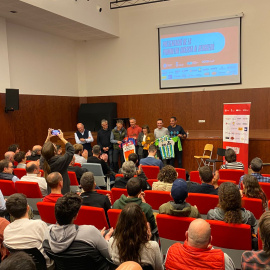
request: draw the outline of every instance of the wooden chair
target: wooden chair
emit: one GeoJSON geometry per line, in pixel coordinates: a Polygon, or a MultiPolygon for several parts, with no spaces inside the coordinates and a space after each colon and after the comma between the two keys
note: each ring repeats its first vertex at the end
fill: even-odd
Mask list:
{"type": "Polygon", "coordinates": [[[180,178],[186,180],[186,170],[181,168],[175,168],[176,171],[178,175],[177,178],[180,178]]]}
{"type": "Polygon", "coordinates": [[[236,181],[237,186],[239,183],[239,179],[240,181],[241,176],[245,174],[244,171],[244,170],[225,169],[220,169],[219,171],[220,179],[232,180],[236,181]]]}
{"type": "Polygon", "coordinates": [[[146,204],[147,202],[151,206],[153,210],[158,210],[161,205],[170,201],[173,200],[170,195],[170,192],[153,190],[146,190],[144,191],[145,195],[146,204]]]}
{"type": "Polygon", "coordinates": [[[204,148],[204,150],[203,155],[199,156],[194,156],[194,157],[196,160],[198,164],[198,171],[202,164],[204,166],[211,164],[208,162],[206,162],[206,159],[211,159],[213,150],[213,144],[206,144],[204,148]]]}
{"type": "Polygon", "coordinates": [[[158,174],[160,170],[158,166],[152,166],[142,165],[142,170],[143,170],[145,174],[148,179],[157,179],[158,174]]]}

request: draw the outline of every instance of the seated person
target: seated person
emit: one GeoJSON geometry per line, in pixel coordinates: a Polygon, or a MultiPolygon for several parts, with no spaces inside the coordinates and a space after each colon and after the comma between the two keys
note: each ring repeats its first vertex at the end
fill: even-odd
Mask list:
{"type": "Polygon", "coordinates": [[[96,188],[96,184],[94,178],[94,176],[92,172],[87,172],[85,173],[84,173],[81,179],[81,186],[84,192],[82,192],[80,196],[82,197],[82,205],[103,208],[105,212],[106,218],[107,216],[107,212],[111,207],[111,203],[109,197],[105,195],[97,193],[95,189],[96,188]]]}
{"type": "Polygon", "coordinates": [[[184,244],[178,243],[174,244],[168,249],[165,262],[165,266],[166,270],[185,269],[222,269],[231,270],[235,269],[234,263],[230,257],[220,249],[214,249],[211,245],[211,239],[212,241],[210,224],[202,219],[196,219],[191,222],[188,229],[186,233],[186,240],[184,244]]]}
{"type": "Polygon", "coordinates": [[[121,171],[124,177],[117,177],[115,180],[114,188],[126,188],[127,183],[129,179],[130,179],[136,175],[136,168],[135,164],[131,161],[125,161],[122,166],[122,170],[121,171]]]}
{"type": "MultiPolygon", "coordinates": [[[[253,159],[252,160],[249,167],[252,171],[251,175],[257,178],[258,182],[263,182],[270,183],[270,177],[265,177],[260,174],[262,173],[260,173],[263,168],[263,161],[259,158],[257,157],[253,159]]],[[[244,176],[245,175],[241,176],[239,183],[239,189],[241,188],[241,184],[243,180],[244,176]]]]}
{"type": "Polygon", "coordinates": [[[214,176],[209,166],[204,166],[199,168],[199,175],[202,183],[201,185],[197,183],[189,181],[187,184],[188,184],[188,192],[191,193],[200,193],[207,194],[218,195],[218,186],[217,182],[219,178],[219,174],[217,170],[215,173],[215,175],[214,176]]]}
{"type": "Polygon", "coordinates": [[[60,145],[56,145],[56,154],[61,156],[63,151],[62,148],[62,146],[60,145]]]}
{"type": "Polygon", "coordinates": [[[78,166],[74,166],[75,161],[75,157],[74,155],[69,165],[67,170],[70,171],[74,172],[76,173],[76,177],[79,184],[80,184],[80,181],[83,174],[88,171],[86,168],[82,168],[78,166]]]}
{"type": "Polygon", "coordinates": [[[13,163],[12,164],[14,163],[14,159],[15,153],[13,151],[9,151],[5,153],[4,158],[9,161],[13,163]]]}
{"type": "Polygon", "coordinates": [[[127,183],[127,190],[128,194],[127,198],[123,193],[120,198],[120,199],[116,200],[113,205],[112,209],[122,209],[126,206],[125,205],[131,202],[133,202],[139,205],[142,209],[146,216],[147,221],[150,223],[151,229],[152,231],[157,228],[152,208],[149,204],[147,204],[144,198],[144,193],[142,193],[142,184],[140,179],[134,177],[130,179],[129,179],[127,183]]]}
{"type": "Polygon", "coordinates": [[[242,224],[247,224],[251,226],[252,233],[254,233],[256,225],[256,219],[252,213],[241,206],[241,195],[239,190],[237,186],[230,182],[225,182],[220,185],[218,192],[219,198],[219,202],[218,206],[214,209],[209,210],[207,215],[207,219],[218,220],[223,221],[227,223],[242,224]]]}
{"type": "Polygon", "coordinates": [[[63,187],[63,179],[61,174],[57,172],[52,172],[54,173],[50,173],[47,178],[47,183],[51,190],[51,193],[43,198],[43,202],[56,203],[57,200],[61,197],[63,197],[61,191],[63,187]]]}
{"type": "Polygon", "coordinates": [[[41,177],[41,173],[39,169],[39,167],[37,161],[32,161],[26,164],[26,170],[27,174],[21,178],[21,181],[34,182],[38,183],[39,187],[43,197],[47,195],[47,184],[45,178],[41,177]]]}
{"type": "Polygon", "coordinates": [[[12,162],[6,159],[0,161],[0,179],[5,180],[13,180],[11,181],[15,182],[19,180],[20,180],[17,176],[13,175],[13,166],[12,162]]]}
{"type": "Polygon", "coordinates": [[[14,160],[19,164],[15,167],[17,168],[21,168],[26,169],[26,153],[24,151],[21,151],[17,152],[14,156],[14,160]]]}
{"type": "Polygon", "coordinates": [[[110,269],[106,267],[108,264],[106,259],[111,259],[108,250],[108,242],[105,240],[109,240],[113,231],[113,228],[107,233],[104,240],[103,235],[105,230],[100,231],[95,227],[91,225],[82,225],[80,226],[73,224],[78,214],[82,201],[81,197],[78,194],[68,193],[58,199],[55,205],[55,216],[58,223],[49,226],[46,231],[43,244],[44,250],[56,253],[65,253],[67,249],[72,248],[72,244],[75,242],[81,246],[81,253],[77,248],[77,256],[81,254],[83,255],[88,254],[91,260],[96,266],[94,269],[110,269]]]}
{"type": "Polygon", "coordinates": [[[201,216],[196,206],[191,206],[189,203],[185,202],[186,197],[187,199],[188,193],[186,180],[178,179],[173,182],[173,183],[171,191],[171,196],[174,200],[161,205],[159,208],[159,213],[162,214],[166,214],[176,216],[189,217],[200,218],[201,216]]]}
{"type": "Polygon", "coordinates": [[[8,151],[11,151],[15,153],[15,154],[19,152],[20,151],[19,146],[18,144],[13,144],[8,147],[8,151]]]}
{"type": "Polygon", "coordinates": [[[89,152],[85,149],[83,149],[83,145],[78,143],[76,144],[73,145],[73,146],[75,150],[75,155],[74,153],[75,159],[75,163],[81,163],[79,164],[87,163],[88,153],[89,152]]]}
{"type": "Polygon", "coordinates": [[[28,214],[30,208],[27,202],[25,195],[16,193],[8,197],[6,204],[7,211],[15,218],[15,221],[11,223],[5,228],[4,233],[4,244],[7,248],[16,249],[24,249],[37,248],[42,254],[45,257],[46,261],[47,268],[53,269],[53,263],[47,256],[42,248],[42,244],[47,227],[46,223],[41,220],[30,220],[28,214]]]}
{"type": "Polygon", "coordinates": [[[174,167],[170,165],[167,165],[159,171],[157,178],[159,180],[158,182],[154,182],[152,186],[152,190],[167,191],[171,191],[171,190],[173,183],[177,178],[177,173],[174,167]]]}
{"type": "Polygon", "coordinates": [[[266,269],[269,267],[270,253],[270,212],[268,211],[267,211],[261,215],[259,222],[259,232],[263,245],[263,250],[255,251],[253,250],[244,252],[242,256],[242,260],[241,269],[245,270],[254,269],[266,269]]]}
{"type": "Polygon", "coordinates": [[[225,152],[225,157],[226,163],[223,165],[221,165],[220,169],[229,169],[244,170],[244,166],[243,163],[239,162],[236,161],[236,155],[235,151],[231,148],[227,148],[225,152]]]}
{"type": "Polygon", "coordinates": [[[41,155],[42,146],[40,145],[36,145],[34,146],[33,147],[31,153],[31,155],[27,156],[27,160],[36,161],[40,159],[41,155]]]}
{"type": "Polygon", "coordinates": [[[155,157],[157,153],[157,149],[155,145],[150,145],[149,148],[148,153],[148,157],[144,158],[140,160],[140,165],[154,166],[158,166],[161,170],[164,166],[164,165],[162,161],[158,159],[155,158],[155,157]]]}

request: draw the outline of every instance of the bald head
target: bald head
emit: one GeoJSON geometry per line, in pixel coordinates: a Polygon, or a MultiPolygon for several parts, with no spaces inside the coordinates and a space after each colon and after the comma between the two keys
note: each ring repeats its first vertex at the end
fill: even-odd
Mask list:
{"type": "Polygon", "coordinates": [[[142,267],[137,263],[133,261],[128,261],[123,263],[115,270],[142,270],[142,267]]]}
{"type": "MultiPolygon", "coordinates": [[[[62,175],[58,172],[52,172],[54,173],[50,173],[47,178],[47,183],[51,189],[54,189],[58,187],[61,181],[62,183],[63,181],[62,175]]],[[[60,189],[61,191],[61,186],[60,189]]]]}
{"type": "Polygon", "coordinates": [[[14,158],[15,152],[11,151],[7,151],[9,152],[6,152],[4,156],[5,158],[6,159],[12,162],[14,162],[14,158]]]}
{"type": "Polygon", "coordinates": [[[39,173],[39,169],[38,162],[34,161],[32,161],[26,164],[26,172],[29,174],[37,174],[39,173]]]}
{"type": "Polygon", "coordinates": [[[197,219],[193,221],[190,224],[188,231],[186,232],[186,236],[188,243],[188,245],[193,247],[200,248],[207,248],[211,241],[211,231],[210,224],[205,221],[206,220],[201,219],[197,219]]]}
{"type": "Polygon", "coordinates": [[[84,131],[84,125],[82,123],[78,123],[77,126],[78,131],[81,133],[85,132],[84,131]]]}
{"type": "Polygon", "coordinates": [[[32,149],[32,151],[37,151],[35,152],[40,151],[41,151],[42,147],[41,145],[34,145],[32,149]]]}

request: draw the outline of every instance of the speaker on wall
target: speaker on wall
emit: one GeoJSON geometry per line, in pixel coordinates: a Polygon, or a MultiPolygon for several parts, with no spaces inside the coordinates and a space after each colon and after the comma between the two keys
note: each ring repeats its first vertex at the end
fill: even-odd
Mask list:
{"type": "Polygon", "coordinates": [[[109,128],[111,130],[114,126],[113,119],[118,117],[117,116],[117,103],[89,103],[85,104],[81,104],[78,113],[78,124],[79,122],[84,124],[85,128],[91,131],[98,131],[101,127],[101,120],[104,119],[108,120],[109,128]]]}
{"type": "Polygon", "coordinates": [[[19,110],[19,89],[6,89],[6,101],[5,112],[17,110],[19,110]]]}

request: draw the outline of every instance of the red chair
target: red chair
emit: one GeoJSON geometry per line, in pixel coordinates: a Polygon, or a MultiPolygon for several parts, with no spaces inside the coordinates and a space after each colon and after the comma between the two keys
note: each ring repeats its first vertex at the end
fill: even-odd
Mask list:
{"type": "Polygon", "coordinates": [[[120,177],[124,177],[124,175],[122,174],[117,174],[116,173],[115,178],[120,177]]]}
{"type": "Polygon", "coordinates": [[[111,205],[113,205],[114,201],[113,195],[111,191],[108,190],[96,189],[96,192],[100,194],[107,195],[108,194],[110,196],[111,200],[111,205]]]}
{"type": "Polygon", "coordinates": [[[109,225],[108,225],[104,210],[103,208],[94,207],[88,206],[81,206],[77,217],[75,221],[74,220],[74,224],[81,225],[92,225],[96,227],[96,228],[100,230],[104,228],[109,229],[109,225]]]}
{"type": "Polygon", "coordinates": [[[42,201],[43,197],[40,190],[38,183],[34,182],[21,181],[17,181],[15,182],[15,186],[16,188],[18,193],[20,193],[24,194],[27,198],[28,203],[33,209],[37,211],[37,202],[42,201]]]}
{"type": "Polygon", "coordinates": [[[40,170],[41,176],[42,177],[44,177],[44,170],[40,170]]]}
{"type": "Polygon", "coordinates": [[[18,162],[17,161],[13,161],[13,165],[16,166],[18,165],[18,162]]]}
{"type": "Polygon", "coordinates": [[[109,209],[107,212],[109,220],[111,227],[113,227],[115,230],[117,222],[120,214],[122,210],[120,209],[109,209]]]}
{"type": "Polygon", "coordinates": [[[190,181],[195,182],[201,184],[201,180],[199,175],[199,171],[191,171],[190,174],[190,181]]]}
{"type": "Polygon", "coordinates": [[[32,160],[26,160],[26,164],[30,162],[32,162],[32,160]]]}
{"type": "Polygon", "coordinates": [[[218,185],[219,187],[222,183],[227,182],[231,182],[235,184],[236,184],[236,181],[232,180],[227,180],[219,179],[218,181],[218,185]]]}
{"type": "Polygon", "coordinates": [[[244,171],[245,170],[241,170],[225,169],[220,169],[219,171],[220,179],[232,180],[236,181],[237,186],[239,183],[240,177],[245,174],[244,171]]]}
{"type": "Polygon", "coordinates": [[[76,192],[78,188],[79,183],[78,183],[76,175],[76,173],[72,171],[68,171],[68,175],[70,180],[70,190],[74,192],[76,192]]]}
{"type": "Polygon", "coordinates": [[[13,171],[14,175],[15,175],[20,179],[24,176],[26,175],[26,169],[20,168],[15,168],[13,171]]]}
{"type": "Polygon", "coordinates": [[[267,199],[270,199],[270,183],[260,182],[259,183],[262,189],[266,195],[267,199]]]}
{"type": "Polygon", "coordinates": [[[74,163],[73,167],[74,166],[82,167],[81,166],[81,164],[79,163],[74,163]]]}
{"type": "Polygon", "coordinates": [[[37,202],[37,206],[39,213],[40,216],[43,221],[50,224],[54,224],[56,223],[55,212],[55,203],[41,202],[37,202]]]}
{"type": "Polygon", "coordinates": [[[127,189],[113,188],[111,189],[114,200],[114,201],[118,200],[121,196],[123,194],[127,196],[128,196],[127,189]]]}
{"type": "Polygon", "coordinates": [[[145,195],[145,199],[147,204],[151,205],[152,209],[157,210],[158,210],[161,205],[170,201],[173,200],[171,196],[170,197],[170,192],[153,190],[146,190],[144,191],[145,195]]]}
{"type": "Polygon", "coordinates": [[[197,193],[189,193],[187,199],[186,197],[186,202],[190,203],[193,206],[197,205],[198,210],[202,215],[206,215],[210,209],[214,209],[217,205],[219,201],[219,199],[218,195],[205,194],[197,193]]]}
{"type": "Polygon", "coordinates": [[[152,186],[154,182],[158,182],[158,180],[156,179],[148,179],[147,181],[150,186],[152,187],[152,186]]]}
{"type": "Polygon", "coordinates": [[[251,198],[243,197],[242,200],[242,207],[249,211],[253,213],[256,219],[259,220],[259,219],[264,212],[263,206],[262,204],[262,200],[260,199],[255,198],[251,198]]]}
{"type": "Polygon", "coordinates": [[[142,170],[143,170],[145,174],[148,179],[157,179],[158,174],[160,170],[158,166],[152,166],[142,165],[142,170]]]}
{"type": "Polygon", "coordinates": [[[175,168],[176,171],[178,175],[177,179],[178,178],[180,178],[186,180],[186,170],[181,168],[175,168]]]}
{"type": "Polygon", "coordinates": [[[14,182],[11,180],[0,180],[0,189],[2,192],[3,196],[7,197],[17,192],[17,190],[16,190],[14,182]]]}
{"type": "Polygon", "coordinates": [[[270,174],[262,174],[262,176],[267,177],[269,177],[270,179],[270,174]]]}

